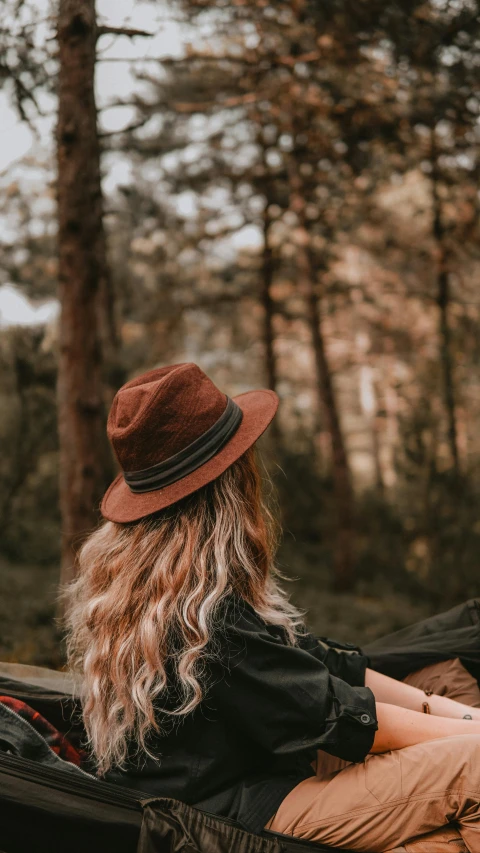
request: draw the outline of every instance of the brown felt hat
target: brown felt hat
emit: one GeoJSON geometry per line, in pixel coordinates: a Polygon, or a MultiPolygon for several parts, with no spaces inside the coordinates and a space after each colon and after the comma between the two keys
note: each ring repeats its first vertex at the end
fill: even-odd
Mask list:
{"type": "Polygon", "coordinates": [[[243,393],[232,399],[223,394],[196,364],[185,363],[152,370],[126,383],[116,394],[108,418],[107,432],[122,470],[106,492],[101,505],[102,515],[109,520],[122,523],[131,522],[156,512],[180,500],[218,477],[258,439],[272,420],[278,407],[278,396],[271,390],[259,390],[243,393]]]}

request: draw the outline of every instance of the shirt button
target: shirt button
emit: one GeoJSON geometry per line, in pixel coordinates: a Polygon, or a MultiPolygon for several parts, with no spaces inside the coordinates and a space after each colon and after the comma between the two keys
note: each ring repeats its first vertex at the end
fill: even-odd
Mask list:
{"type": "Polygon", "coordinates": [[[371,722],[371,718],[369,714],[365,713],[361,715],[360,719],[363,724],[367,724],[371,722]]]}

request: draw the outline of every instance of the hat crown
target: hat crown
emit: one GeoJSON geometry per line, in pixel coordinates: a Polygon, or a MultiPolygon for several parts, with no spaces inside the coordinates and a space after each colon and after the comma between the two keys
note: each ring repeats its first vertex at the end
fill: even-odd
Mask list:
{"type": "Polygon", "coordinates": [[[187,447],[215,424],[225,410],[228,399],[196,364],[185,363],[152,370],[126,383],[116,394],[108,417],[107,432],[122,470],[128,472],[139,471],[165,461],[187,447]]]}

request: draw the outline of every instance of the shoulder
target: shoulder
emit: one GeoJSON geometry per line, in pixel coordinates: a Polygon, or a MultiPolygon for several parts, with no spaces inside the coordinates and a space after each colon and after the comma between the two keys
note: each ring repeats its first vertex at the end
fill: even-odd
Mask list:
{"type": "Polygon", "coordinates": [[[217,631],[226,638],[259,637],[283,644],[287,643],[286,633],[282,626],[266,622],[258,612],[244,599],[232,594],[225,599],[218,615],[217,624],[217,631]]]}
{"type": "Polygon", "coordinates": [[[283,626],[266,622],[253,606],[243,599],[230,594],[224,601],[218,611],[211,637],[210,652],[213,666],[228,669],[248,666],[263,669],[280,665],[300,648],[296,644],[292,645],[283,626]]]}
{"type": "Polygon", "coordinates": [[[220,625],[226,630],[234,629],[243,626],[261,627],[266,624],[254,608],[244,599],[234,594],[230,594],[223,600],[219,613],[220,618],[219,621],[220,625]]]}

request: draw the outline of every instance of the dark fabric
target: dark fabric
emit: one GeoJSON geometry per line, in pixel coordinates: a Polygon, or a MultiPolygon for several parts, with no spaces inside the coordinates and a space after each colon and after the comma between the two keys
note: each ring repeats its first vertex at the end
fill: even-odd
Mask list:
{"type": "MultiPolygon", "coordinates": [[[[71,853],[104,853],[109,850],[118,853],[135,853],[146,850],[156,853],[187,853],[192,842],[201,853],[221,853],[225,850],[237,853],[238,845],[248,843],[249,853],[270,853],[271,846],[262,839],[248,834],[228,821],[212,816],[170,799],[152,801],[135,792],[81,775],[73,777],[58,763],[55,768],[0,752],[0,847],[3,853],[53,853],[67,850],[71,853]],[[142,808],[145,804],[144,820],[142,824],[142,808]]],[[[0,690],[27,697],[34,705],[40,702],[44,711],[54,717],[56,708],[65,709],[72,697],[52,691],[40,689],[34,685],[0,677],[0,690]]],[[[265,837],[276,844],[274,849],[282,853],[309,853],[328,849],[271,833],[264,833],[265,837]]],[[[68,730],[71,724],[64,718],[65,725],[68,730]]]]}
{"type": "Polygon", "coordinates": [[[190,474],[211,459],[237,431],[243,416],[242,410],[232,399],[227,396],[226,408],[220,417],[207,431],[186,447],[167,459],[146,469],[140,471],[124,472],[124,478],[131,491],[140,494],[162,488],[175,482],[190,474]]]}
{"type": "MultiPolygon", "coordinates": [[[[28,723],[43,739],[51,750],[61,759],[69,762],[79,767],[88,760],[85,752],[77,749],[49,722],[37,711],[21,700],[7,696],[0,695],[0,704],[13,711],[15,715],[28,723]]],[[[0,741],[1,743],[3,730],[0,724],[0,741]]],[[[25,726],[22,731],[25,732],[25,726]]]]}
{"type": "MultiPolygon", "coordinates": [[[[3,853],[126,853],[302,853],[327,852],[327,848],[268,833],[262,838],[251,835],[225,821],[203,813],[171,799],[151,801],[141,799],[133,792],[92,780],[77,779],[64,772],[38,766],[32,762],[0,753],[0,847],[3,853]]],[[[329,853],[336,853],[329,847],[329,853]]]]}
{"type": "Polygon", "coordinates": [[[164,799],[144,802],[144,816],[138,849],[137,853],[173,853],[177,851],[184,853],[311,853],[318,852],[335,853],[334,849],[272,833],[263,833],[261,837],[250,834],[212,815],[206,815],[178,801],[164,799]]]}
{"type": "Polygon", "coordinates": [[[389,676],[402,680],[410,673],[429,665],[458,657],[462,663],[476,679],[480,681],[480,605],[478,599],[472,599],[444,613],[434,616],[379,639],[365,647],[364,651],[369,656],[372,668],[389,676]]]}
{"type": "Polygon", "coordinates": [[[363,653],[359,647],[349,643],[341,643],[326,637],[317,638],[306,632],[299,642],[300,647],[307,651],[325,664],[332,675],[345,681],[352,686],[365,686],[365,672],[370,663],[368,656],[363,653]]]}
{"type": "Polygon", "coordinates": [[[252,835],[234,826],[222,822],[217,818],[208,816],[182,803],[169,800],[154,800],[144,806],[144,815],[138,849],[138,853],[158,853],[163,850],[180,851],[184,853],[245,853],[281,853],[281,847],[276,839],[271,840],[252,835]]]}
{"type": "MultiPolygon", "coordinates": [[[[142,818],[141,805],[137,795],[128,794],[123,789],[113,788],[77,772],[73,765],[64,764],[63,769],[53,769],[22,758],[0,753],[0,848],[3,853],[136,853],[142,818]],[[74,773],[65,771],[65,767],[73,768],[74,773]]],[[[171,853],[162,849],[157,853],[171,853]]]]}
{"type": "MultiPolygon", "coordinates": [[[[21,681],[9,676],[0,676],[0,694],[22,700],[43,716],[52,725],[67,738],[69,743],[78,750],[82,749],[82,742],[85,737],[85,733],[81,717],[81,706],[70,693],[64,693],[25,681],[21,681]]],[[[55,675],[54,670],[51,675],[55,675]]]]}
{"type": "MultiPolygon", "coordinates": [[[[289,791],[298,783],[313,774],[311,764],[319,748],[350,761],[362,761],[371,748],[377,726],[374,697],[370,690],[357,684],[363,679],[366,660],[351,647],[345,649],[325,642],[317,643],[311,635],[303,634],[299,646],[288,645],[283,628],[267,625],[246,603],[230,598],[216,636],[216,656],[208,663],[206,696],[201,705],[176,728],[170,727],[165,736],[152,738],[148,748],[159,760],[130,758],[126,772],[110,771],[106,779],[159,796],[170,796],[210,812],[232,818],[252,832],[260,832],[289,791]],[[354,681],[355,687],[330,672],[325,661],[331,661],[336,671],[354,681]]],[[[160,722],[169,726],[169,720],[159,715],[160,722]]]]}
{"type": "MultiPolygon", "coordinates": [[[[26,712],[25,703],[21,703],[24,716],[20,716],[17,710],[13,710],[11,701],[8,705],[6,697],[1,698],[5,701],[0,701],[0,751],[5,753],[36,762],[40,765],[57,769],[83,777],[88,776],[78,766],[80,756],[75,755],[76,762],[66,761],[60,757],[56,750],[49,745],[44,737],[26,718],[25,714],[29,717],[35,713],[32,708],[26,712]]],[[[61,742],[60,735],[54,739],[58,749],[73,757],[75,752],[72,748],[68,748],[66,744],[61,742]]],[[[51,740],[52,732],[48,731],[51,740]]]]}

